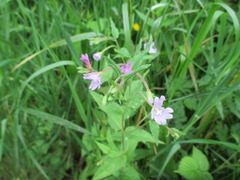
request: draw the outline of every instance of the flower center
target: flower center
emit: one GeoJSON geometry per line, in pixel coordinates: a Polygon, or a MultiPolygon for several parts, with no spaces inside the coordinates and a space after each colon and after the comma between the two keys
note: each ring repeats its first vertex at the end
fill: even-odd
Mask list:
{"type": "Polygon", "coordinates": [[[159,107],[155,107],[154,110],[155,114],[158,115],[162,114],[162,112],[163,108],[159,107]]]}

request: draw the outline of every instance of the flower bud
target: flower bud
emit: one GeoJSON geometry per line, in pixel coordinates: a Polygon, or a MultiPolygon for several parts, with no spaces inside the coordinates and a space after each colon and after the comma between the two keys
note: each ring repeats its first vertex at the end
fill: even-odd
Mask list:
{"type": "Polygon", "coordinates": [[[93,59],[97,61],[101,60],[102,53],[100,52],[98,52],[93,55],[93,59]]]}

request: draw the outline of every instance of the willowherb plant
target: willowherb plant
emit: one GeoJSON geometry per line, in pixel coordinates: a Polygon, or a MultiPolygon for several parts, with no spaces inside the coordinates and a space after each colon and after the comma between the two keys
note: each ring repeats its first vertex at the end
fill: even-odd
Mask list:
{"type": "MultiPolygon", "coordinates": [[[[151,143],[156,144],[165,144],[159,138],[159,124],[163,127],[175,138],[179,138],[178,131],[174,128],[167,128],[167,120],[173,119],[173,109],[169,107],[164,108],[163,103],[166,99],[164,95],[154,97],[144,77],[147,74],[151,61],[159,54],[154,42],[150,39],[148,43],[143,44],[141,40],[136,47],[136,51],[132,57],[126,48],[120,48],[115,38],[116,45],[111,45],[99,52],[94,53],[92,57],[95,61],[90,61],[88,54],[82,54],[80,59],[85,63],[85,67],[78,67],[79,73],[83,74],[83,79],[90,80],[89,89],[99,91],[99,92],[90,91],[91,95],[98,105],[100,110],[107,114],[106,119],[97,116],[96,118],[99,122],[96,129],[91,131],[98,132],[102,129],[100,134],[98,134],[101,138],[94,138],[84,133],[83,143],[89,148],[88,151],[98,151],[106,155],[96,159],[95,157],[89,158],[89,163],[94,163],[99,166],[97,170],[92,173],[95,179],[100,179],[119,172],[123,178],[126,171],[130,171],[137,176],[133,177],[139,180],[139,175],[136,170],[132,165],[135,160],[134,156],[140,142],[146,144],[151,143]],[[132,119],[140,108],[146,112],[139,113],[137,120],[132,119]],[[105,52],[113,47],[116,53],[108,54],[105,52]],[[150,124],[150,133],[144,127],[149,122],[150,124]],[[147,120],[151,117],[156,123],[152,124],[152,122],[147,120]],[[145,106],[144,102],[151,106],[151,110],[145,106]],[[89,141],[96,142],[90,148],[89,141]],[[106,168],[110,166],[115,166],[107,172],[106,168]],[[101,67],[101,69],[95,69],[92,67],[101,67]],[[143,92],[143,85],[147,89],[143,92]],[[98,66],[92,63],[98,63],[98,66]],[[125,169],[122,171],[119,169],[125,169]]],[[[96,38],[91,40],[90,45],[93,46],[101,42],[101,38],[96,38]]]]}
{"type": "MultiPolygon", "coordinates": [[[[173,113],[173,109],[168,107],[168,108],[161,107],[163,106],[163,101],[165,101],[165,96],[162,95],[160,98],[156,97],[155,98],[153,102],[152,94],[149,88],[144,79],[140,74],[141,73],[137,73],[137,74],[140,78],[145,86],[148,92],[148,97],[144,99],[148,99],[148,103],[152,106],[151,114],[151,118],[155,120],[159,125],[166,125],[166,119],[172,119],[173,115],[169,113],[173,113]]],[[[102,71],[98,72],[93,69],[89,59],[88,54],[82,54],[80,59],[84,62],[86,67],[89,72],[89,73],[83,75],[83,79],[87,79],[92,81],[91,82],[89,88],[91,90],[99,89],[101,87],[102,83],[102,77],[105,72],[112,69],[112,67],[108,67],[102,71]]],[[[129,63],[125,63],[115,64],[115,66],[120,66],[122,74],[116,79],[122,79],[124,75],[133,73],[134,72],[132,68],[132,62],[127,62],[129,63]]],[[[148,53],[153,54],[157,53],[157,48],[154,48],[155,43],[151,41],[148,53]]],[[[94,54],[93,55],[93,59],[97,61],[100,61],[102,57],[102,52],[98,52],[94,54]]],[[[77,68],[80,70],[79,73],[82,73],[81,69],[84,69],[81,67],[77,68]]],[[[145,50],[147,46],[145,42],[143,46],[145,50]]],[[[119,86],[118,85],[118,89],[123,87],[121,86],[123,85],[119,86]]]]}

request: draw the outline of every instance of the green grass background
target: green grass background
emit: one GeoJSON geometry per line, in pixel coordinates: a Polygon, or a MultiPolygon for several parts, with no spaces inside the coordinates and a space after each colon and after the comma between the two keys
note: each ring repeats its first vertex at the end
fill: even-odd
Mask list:
{"type": "MultiPolygon", "coordinates": [[[[87,84],[82,80],[82,76],[77,73],[76,66],[82,65],[79,58],[82,53],[92,54],[101,50],[109,45],[108,41],[89,47],[89,39],[100,35],[111,36],[111,30],[110,17],[120,32],[118,44],[127,48],[132,55],[140,39],[146,41],[152,36],[160,53],[152,62],[146,77],[149,86],[156,95],[165,94],[170,105],[174,110],[174,119],[170,121],[169,125],[182,131],[183,135],[176,141],[164,136],[165,145],[156,147],[156,155],[152,152],[137,163],[136,168],[142,179],[158,178],[175,179],[181,178],[175,171],[181,158],[190,153],[195,144],[208,158],[210,165],[210,174],[219,179],[237,179],[240,174],[239,160],[240,144],[240,65],[239,61],[240,49],[239,35],[240,31],[239,20],[240,14],[238,1],[179,0],[161,1],[163,7],[156,7],[160,2],[155,0],[151,1],[81,0],[70,1],[66,0],[59,1],[45,0],[34,1],[14,0],[0,0],[0,126],[0,179],[84,179],[90,167],[86,165],[86,158],[82,152],[86,148],[83,142],[83,134],[91,133],[93,123],[98,117],[98,107],[89,93],[87,84]],[[142,29],[137,32],[132,29],[133,23],[138,23],[142,29]]],[[[142,107],[136,113],[132,120],[144,111],[146,107],[142,107]]]]}

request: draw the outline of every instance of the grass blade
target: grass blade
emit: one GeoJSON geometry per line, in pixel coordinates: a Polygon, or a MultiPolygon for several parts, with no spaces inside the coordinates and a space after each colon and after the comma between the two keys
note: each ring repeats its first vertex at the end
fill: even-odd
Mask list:
{"type": "Polygon", "coordinates": [[[181,141],[178,143],[183,143],[181,144],[188,143],[192,143],[207,144],[211,144],[215,145],[224,146],[228,148],[230,148],[238,151],[239,153],[240,151],[240,145],[238,145],[228,142],[214,140],[208,139],[192,139],[190,140],[181,141]]]}
{"type": "Polygon", "coordinates": [[[88,134],[92,135],[92,133],[91,133],[85,129],[76,124],[69,121],[60,117],[47,113],[40,111],[28,108],[22,108],[24,109],[20,109],[23,111],[30,114],[35,116],[49,121],[53,123],[57,124],[66,128],[69,129],[75,130],[79,132],[88,134]]]}
{"type": "MultiPolygon", "coordinates": [[[[70,40],[73,42],[77,42],[88,39],[100,36],[102,34],[98,34],[94,32],[90,32],[86,33],[83,33],[75,35],[70,37],[70,40]]],[[[29,56],[24,59],[19,63],[15,66],[14,67],[11,71],[12,72],[13,72],[24,64],[26,63],[38,55],[46,51],[47,50],[49,49],[47,48],[45,48],[29,56]]],[[[49,45],[49,48],[53,48],[65,45],[67,45],[67,41],[63,39],[61,40],[60,40],[49,45]]]]}
{"type": "Polygon", "coordinates": [[[132,54],[134,47],[131,37],[130,23],[129,20],[128,5],[129,4],[125,3],[122,6],[122,8],[123,22],[124,28],[125,42],[125,46],[131,53],[132,54]]]}
{"type": "Polygon", "coordinates": [[[3,152],[4,142],[5,135],[6,129],[7,119],[3,119],[5,120],[2,120],[1,125],[1,131],[0,146],[0,163],[1,161],[3,152]]]}
{"type": "Polygon", "coordinates": [[[22,88],[23,86],[22,91],[26,85],[33,79],[38,76],[44,73],[57,67],[68,65],[70,65],[75,66],[74,62],[70,61],[59,61],[61,62],[57,62],[46,66],[40,69],[31,75],[28,79],[23,82],[22,86],[22,88]]]}
{"type": "Polygon", "coordinates": [[[48,176],[44,170],[35,158],[31,151],[29,151],[27,146],[25,142],[22,134],[22,130],[20,126],[19,125],[17,132],[18,136],[26,151],[28,155],[32,161],[33,163],[43,176],[48,180],[50,180],[49,176],[48,176]]]}

